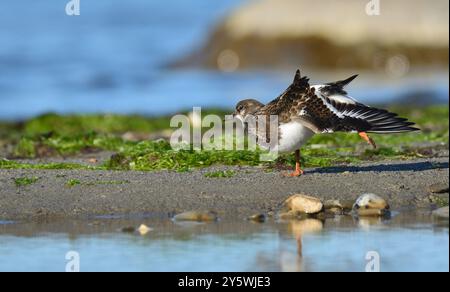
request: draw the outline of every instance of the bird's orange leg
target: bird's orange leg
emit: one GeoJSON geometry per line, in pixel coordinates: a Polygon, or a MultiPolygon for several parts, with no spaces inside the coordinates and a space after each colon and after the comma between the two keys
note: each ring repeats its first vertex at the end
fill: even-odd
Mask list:
{"type": "Polygon", "coordinates": [[[285,176],[293,177],[297,177],[303,174],[304,174],[304,172],[301,168],[300,159],[300,150],[296,150],[295,152],[295,156],[296,162],[295,171],[292,173],[285,174],[285,176]]]}
{"type": "Polygon", "coordinates": [[[377,147],[374,141],[371,137],[368,136],[366,132],[360,132],[358,133],[361,138],[365,140],[368,144],[372,145],[374,149],[375,148],[376,149],[377,147]]]}

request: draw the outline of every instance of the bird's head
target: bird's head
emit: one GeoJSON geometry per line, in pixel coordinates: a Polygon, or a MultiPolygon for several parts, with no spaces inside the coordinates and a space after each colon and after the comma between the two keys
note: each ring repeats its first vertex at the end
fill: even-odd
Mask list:
{"type": "Polygon", "coordinates": [[[254,115],[258,110],[264,106],[265,105],[256,100],[252,99],[247,99],[239,102],[236,106],[235,111],[233,114],[234,117],[244,122],[248,117],[254,115]]]}

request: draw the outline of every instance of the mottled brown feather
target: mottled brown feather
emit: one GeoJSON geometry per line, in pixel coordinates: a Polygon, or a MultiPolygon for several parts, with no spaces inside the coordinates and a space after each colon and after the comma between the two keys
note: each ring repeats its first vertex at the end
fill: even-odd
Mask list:
{"type": "MultiPolygon", "coordinates": [[[[281,95],[266,105],[261,107],[252,115],[257,116],[264,116],[266,120],[266,132],[265,139],[267,143],[270,143],[270,125],[269,120],[271,115],[278,116],[278,121],[279,125],[295,121],[299,122],[316,133],[343,131],[348,132],[352,131],[363,132],[389,133],[415,131],[419,129],[410,126],[415,123],[408,122],[406,119],[400,118],[394,113],[389,112],[385,110],[374,108],[356,102],[353,104],[341,103],[330,98],[329,94],[343,92],[343,87],[353,80],[357,76],[355,75],[345,80],[332,83],[329,83],[326,92],[316,92],[314,87],[310,87],[308,77],[301,77],[299,69],[296,74],[293,82],[281,95]]],[[[259,132],[257,137],[264,137],[263,133],[259,132]]]]}
{"type": "Polygon", "coordinates": [[[338,117],[325,105],[324,101],[315,94],[315,89],[309,85],[309,78],[300,76],[300,71],[298,70],[294,79],[294,82],[278,97],[255,113],[255,115],[263,115],[267,116],[274,115],[278,115],[279,123],[281,124],[290,122],[294,120],[301,120],[305,126],[310,126],[312,131],[321,132],[333,127],[333,123],[338,122],[338,117]]]}

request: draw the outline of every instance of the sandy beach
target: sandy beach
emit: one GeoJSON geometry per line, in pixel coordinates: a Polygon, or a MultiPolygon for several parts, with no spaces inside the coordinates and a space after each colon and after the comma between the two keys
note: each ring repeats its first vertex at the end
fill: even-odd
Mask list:
{"type": "Polygon", "coordinates": [[[200,210],[212,210],[217,212],[220,218],[245,218],[256,213],[265,213],[276,212],[284,200],[294,193],[305,193],[324,200],[331,199],[354,200],[360,195],[368,192],[377,194],[387,199],[394,210],[400,210],[406,208],[425,208],[431,210],[444,202],[448,202],[448,190],[449,178],[448,157],[397,161],[368,162],[358,165],[327,168],[306,168],[306,174],[298,178],[285,178],[280,171],[266,172],[263,168],[251,167],[232,167],[218,166],[182,173],[165,171],[155,172],[68,170],[0,170],[0,218],[4,220],[12,220],[61,217],[68,218],[98,216],[154,216],[164,218],[183,211],[200,210]],[[233,170],[236,175],[226,178],[208,178],[204,174],[221,170],[233,170]],[[17,186],[13,180],[22,177],[37,177],[36,182],[25,186],[17,186]],[[447,187],[447,192],[435,189],[447,187]]]}

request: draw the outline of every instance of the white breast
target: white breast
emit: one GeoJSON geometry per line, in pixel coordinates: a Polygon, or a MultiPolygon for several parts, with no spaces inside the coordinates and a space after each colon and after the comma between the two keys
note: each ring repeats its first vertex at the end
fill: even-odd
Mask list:
{"type": "Polygon", "coordinates": [[[301,146],[305,144],[314,134],[314,132],[300,123],[298,122],[291,122],[289,123],[280,125],[280,136],[278,149],[278,152],[293,152],[301,148],[301,146]]]}

